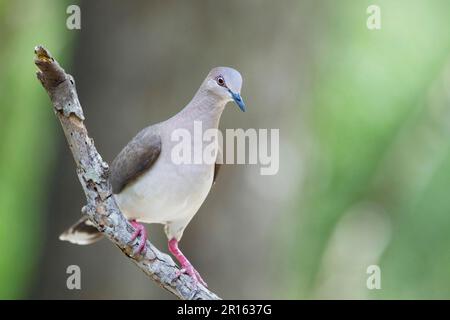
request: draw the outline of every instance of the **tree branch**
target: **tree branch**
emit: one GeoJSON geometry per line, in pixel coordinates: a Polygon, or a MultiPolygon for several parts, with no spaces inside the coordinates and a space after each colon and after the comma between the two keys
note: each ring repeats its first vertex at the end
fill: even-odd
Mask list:
{"type": "Polygon", "coordinates": [[[146,251],[145,255],[133,256],[133,249],[138,246],[138,240],[130,241],[134,229],[123,215],[118,207],[112,194],[112,190],[109,180],[109,166],[102,158],[94,146],[94,142],[89,136],[84,123],[83,111],[77,95],[75,84],[73,77],[66,73],[57,62],[44,47],[38,45],[35,49],[35,63],[39,70],[36,75],[49,95],[54,107],[54,111],[61,124],[76,164],[77,175],[85,193],[87,203],[82,210],[102,233],[115,244],[147,275],[158,284],[181,299],[193,299],[197,300],[212,299],[220,298],[200,284],[195,284],[191,277],[183,274],[179,275],[177,266],[169,256],[161,252],[147,241],[146,251]]]}

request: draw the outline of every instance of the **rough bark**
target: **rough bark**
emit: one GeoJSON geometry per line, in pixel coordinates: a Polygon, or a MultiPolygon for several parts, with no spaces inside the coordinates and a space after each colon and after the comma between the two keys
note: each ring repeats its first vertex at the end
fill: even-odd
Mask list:
{"type": "Polygon", "coordinates": [[[138,245],[138,240],[130,241],[134,230],[133,226],[126,219],[118,207],[112,194],[112,190],[109,180],[109,166],[102,158],[94,146],[94,141],[89,137],[88,132],[84,124],[84,119],[83,111],[76,92],[75,82],[72,76],[66,73],[63,69],[44,47],[38,45],[35,49],[35,63],[39,70],[36,75],[48,93],[53,105],[54,111],[62,126],[69,146],[76,164],[76,171],[86,197],[87,203],[82,209],[83,213],[87,215],[97,228],[107,238],[120,248],[125,255],[130,259],[146,274],[159,285],[181,299],[198,300],[220,299],[218,296],[200,284],[195,284],[191,277],[184,274],[179,275],[179,270],[170,256],[159,251],[148,240],[145,255],[133,255],[138,245]]]}

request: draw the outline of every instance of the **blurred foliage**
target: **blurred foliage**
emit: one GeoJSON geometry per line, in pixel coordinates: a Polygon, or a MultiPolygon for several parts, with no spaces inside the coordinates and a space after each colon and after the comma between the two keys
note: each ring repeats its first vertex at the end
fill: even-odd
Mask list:
{"type": "MultiPolygon", "coordinates": [[[[186,97],[192,91],[183,77],[175,86],[175,69],[192,75],[191,64],[202,71],[206,62],[215,64],[233,56],[247,73],[245,89],[258,108],[252,109],[266,126],[275,127],[273,105],[278,104],[281,133],[292,132],[292,119],[299,113],[302,117],[301,142],[294,146],[302,161],[301,191],[280,209],[293,208],[291,217],[269,220],[260,219],[261,209],[241,198],[237,207],[228,206],[238,196],[229,189],[219,196],[225,205],[216,219],[214,255],[227,249],[236,259],[236,246],[249,264],[258,249],[262,243],[242,241],[221,246],[230,232],[247,221],[255,233],[263,228],[252,220],[266,221],[274,242],[286,235],[291,245],[276,253],[283,259],[290,255],[289,264],[280,266],[280,258],[273,259],[274,278],[283,277],[275,297],[302,298],[450,298],[450,199],[448,192],[450,177],[450,18],[450,3],[446,0],[389,0],[285,1],[286,9],[269,1],[247,1],[237,10],[237,2],[215,2],[220,11],[198,0],[192,7],[180,1],[178,7],[141,1],[140,5],[120,3],[86,2],[84,43],[80,41],[79,89],[87,103],[91,128],[104,150],[112,156],[128,135],[118,135],[110,139],[111,132],[104,128],[103,109],[114,110],[108,122],[114,131],[119,127],[131,134],[142,125],[139,119],[160,119],[175,111],[181,90],[186,97]],[[380,265],[382,290],[368,290],[366,269],[371,264],[380,265]],[[381,30],[367,30],[367,7],[373,3],[381,7],[381,30]],[[303,101],[279,102],[300,87],[303,101]],[[231,213],[243,208],[249,212],[230,222],[231,213]],[[126,64],[116,64],[124,57],[125,52],[133,56],[126,64]],[[140,105],[142,109],[130,111],[124,105],[140,105]],[[269,74],[279,81],[267,82],[264,75],[269,74]],[[143,65],[152,66],[152,73],[142,71],[143,65]],[[123,94],[124,82],[132,83],[123,94]],[[273,229],[273,220],[283,221],[273,229]],[[277,61],[288,61],[289,69],[277,61]],[[125,125],[121,118],[126,114],[129,118],[125,125]],[[292,53],[284,46],[287,41],[292,48],[292,53]],[[199,49],[207,53],[198,59],[199,49]],[[293,88],[285,88],[286,78],[293,88]],[[289,58],[300,65],[292,67],[289,58]],[[286,267],[290,273],[278,272],[286,267]],[[175,108],[159,107],[168,104],[175,108]]],[[[53,174],[56,139],[62,139],[45,93],[36,79],[33,61],[33,46],[44,43],[67,69],[73,50],[71,44],[74,33],[65,28],[67,2],[58,0],[12,1],[0,0],[0,253],[0,298],[20,298],[28,295],[38,276],[44,278],[37,293],[55,291],[57,296],[66,297],[63,272],[51,283],[55,274],[73,260],[89,265],[94,272],[86,273],[90,285],[83,297],[103,297],[113,292],[118,296],[145,295],[147,283],[133,273],[123,280],[123,258],[105,244],[102,254],[112,267],[95,273],[96,261],[86,261],[99,254],[98,249],[50,246],[40,275],[36,265],[44,242],[45,229],[51,222],[45,210],[47,198],[54,196],[49,185],[53,174]],[[63,259],[50,259],[54,252],[67,254],[63,259]],[[108,282],[112,274],[117,274],[115,283],[108,282]]],[[[229,285],[228,291],[248,298],[273,280],[259,277],[268,269],[257,259],[260,273],[236,272],[241,279],[229,285]]],[[[65,194],[60,207],[79,214],[79,200],[65,194]]],[[[228,265],[220,273],[212,258],[209,263],[222,284],[227,283],[228,265]]],[[[269,212],[272,199],[260,197],[258,203],[269,212]]],[[[276,188],[268,179],[263,181],[265,191],[276,188]]],[[[205,215],[201,221],[213,224],[205,215]]],[[[50,236],[56,241],[56,230],[50,236]]]]}
{"type": "Polygon", "coordinates": [[[42,210],[46,196],[49,171],[54,154],[53,147],[55,124],[47,96],[35,76],[36,68],[33,63],[33,47],[43,42],[55,55],[66,49],[71,37],[65,27],[66,7],[65,1],[50,0],[34,1],[10,1],[0,0],[0,122],[0,198],[0,251],[2,255],[0,262],[0,298],[22,298],[32,283],[32,279],[40,249],[45,212],[42,210]]]}
{"type": "Polygon", "coordinates": [[[316,297],[318,288],[328,281],[333,283],[334,297],[369,298],[450,298],[450,231],[450,199],[448,195],[450,168],[448,129],[449,122],[437,119],[449,117],[448,108],[450,70],[446,68],[450,55],[450,3],[446,1],[400,1],[376,1],[381,9],[381,30],[370,31],[366,27],[366,9],[373,1],[322,1],[316,4],[322,18],[316,20],[316,32],[311,38],[314,49],[312,114],[311,119],[315,146],[299,206],[298,224],[293,273],[299,274],[292,297],[316,297]],[[368,263],[381,265],[382,289],[369,292],[365,287],[366,265],[362,265],[356,271],[361,280],[359,285],[363,291],[352,288],[353,293],[343,293],[355,274],[343,275],[332,267],[326,268],[328,275],[319,274],[330,255],[344,261],[349,269],[367,249],[363,244],[368,236],[361,235],[360,244],[351,243],[351,234],[347,240],[337,237],[337,228],[346,215],[361,204],[372,204],[389,225],[389,231],[369,241],[388,241],[384,254],[374,254],[368,263]],[[429,100],[430,92],[435,84],[446,80],[447,87],[434,93],[440,114],[433,119],[430,109],[436,109],[429,100]],[[332,254],[334,242],[347,241],[332,254]]]}

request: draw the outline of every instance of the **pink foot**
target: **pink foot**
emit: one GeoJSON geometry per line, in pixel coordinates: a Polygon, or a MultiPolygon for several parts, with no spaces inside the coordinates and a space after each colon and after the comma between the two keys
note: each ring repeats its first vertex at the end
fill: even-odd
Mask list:
{"type": "Polygon", "coordinates": [[[136,221],[137,220],[131,220],[130,222],[135,229],[135,231],[132,235],[131,239],[131,243],[133,241],[140,236],[141,239],[140,239],[138,248],[135,254],[140,254],[144,252],[146,247],[147,236],[147,232],[144,226],[136,221]]]}
{"type": "Polygon", "coordinates": [[[178,242],[176,239],[172,239],[168,242],[168,246],[170,251],[176,258],[179,262],[181,266],[181,271],[180,269],[179,274],[186,273],[192,278],[193,278],[195,283],[200,283],[204,286],[207,287],[207,285],[198,272],[199,271],[196,271],[192,265],[184,255],[179,249],[178,246],[178,242]]]}

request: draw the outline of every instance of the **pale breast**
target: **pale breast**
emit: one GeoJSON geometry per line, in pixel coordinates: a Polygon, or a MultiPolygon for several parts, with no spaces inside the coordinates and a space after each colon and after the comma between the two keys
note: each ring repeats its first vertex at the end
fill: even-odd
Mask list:
{"type": "Polygon", "coordinates": [[[128,186],[119,194],[115,195],[119,206],[128,219],[135,219],[147,223],[165,223],[193,216],[204,201],[212,185],[213,173],[213,165],[176,165],[169,161],[159,161],[164,159],[159,159],[152,168],[152,169],[142,175],[139,179],[128,186]]]}

